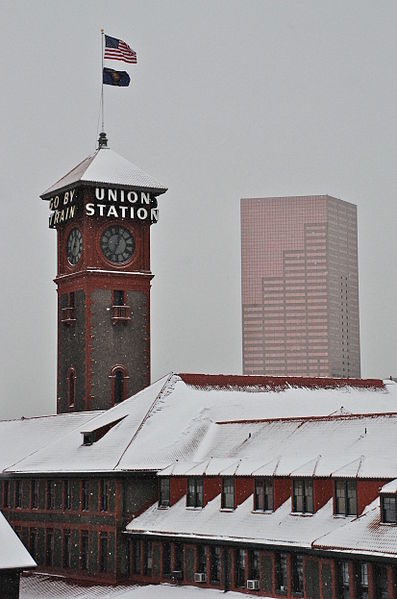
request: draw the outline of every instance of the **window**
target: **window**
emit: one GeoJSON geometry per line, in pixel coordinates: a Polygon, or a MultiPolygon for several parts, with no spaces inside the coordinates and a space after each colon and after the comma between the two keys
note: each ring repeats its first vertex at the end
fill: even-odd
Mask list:
{"type": "Polygon", "coordinates": [[[3,507],[10,507],[10,501],[9,484],[9,480],[4,480],[3,487],[3,507]]]}
{"type": "Polygon", "coordinates": [[[308,513],[313,513],[313,484],[312,479],[293,479],[293,512],[308,513]]]}
{"type": "Polygon", "coordinates": [[[141,574],[141,541],[138,539],[133,539],[132,545],[133,557],[133,572],[136,574],[141,574]]]}
{"type": "Polygon", "coordinates": [[[123,366],[119,365],[113,368],[111,372],[110,378],[112,379],[112,399],[114,405],[121,403],[126,397],[126,379],[129,378],[126,370],[123,366]]]}
{"type": "Polygon", "coordinates": [[[203,503],[203,479],[200,477],[190,477],[187,481],[187,507],[202,507],[203,503]]]}
{"type": "Polygon", "coordinates": [[[184,548],[182,544],[178,543],[176,543],[174,547],[174,570],[183,572],[184,558],[184,548]]]}
{"type": "Polygon", "coordinates": [[[31,481],[31,508],[34,509],[38,509],[39,505],[39,484],[38,480],[34,479],[32,480],[31,481]]]}
{"type": "Polygon", "coordinates": [[[200,573],[206,573],[207,569],[207,547],[204,545],[198,545],[197,548],[197,571],[200,573]]]}
{"type": "Polygon", "coordinates": [[[170,479],[167,477],[160,477],[159,488],[159,507],[168,507],[170,504],[170,479]]]}
{"type": "Polygon", "coordinates": [[[388,586],[388,575],[387,566],[378,564],[374,566],[374,584],[375,588],[374,596],[377,599],[389,599],[388,586]]]}
{"type": "Polygon", "coordinates": [[[89,487],[88,480],[82,480],[81,483],[81,509],[86,512],[89,508],[89,487]]]}
{"type": "Polygon", "coordinates": [[[335,514],[348,516],[349,515],[357,515],[357,489],[356,480],[337,480],[335,483],[335,514]]]}
{"type": "Polygon", "coordinates": [[[20,480],[15,480],[15,507],[18,508],[22,508],[23,495],[22,494],[22,481],[20,480]]]}
{"type": "Polygon", "coordinates": [[[273,479],[265,478],[260,479],[255,479],[254,506],[255,511],[273,511],[273,479]]]}
{"type": "Polygon", "coordinates": [[[31,529],[30,530],[30,540],[29,549],[31,554],[34,559],[37,559],[38,551],[38,537],[37,530],[33,528],[31,529]]]}
{"type": "Polygon", "coordinates": [[[245,565],[246,553],[244,549],[238,548],[235,551],[235,587],[245,588],[245,565]]]}
{"type": "Polygon", "coordinates": [[[71,537],[70,530],[66,529],[63,532],[63,567],[66,568],[70,568],[71,566],[71,537]]]}
{"type": "Polygon", "coordinates": [[[109,481],[105,479],[101,479],[100,484],[100,511],[104,512],[108,511],[109,507],[109,481]]]}
{"type": "Polygon", "coordinates": [[[250,550],[249,553],[249,578],[254,580],[259,579],[259,551],[257,550],[250,550]]]}
{"type": "Polygon", "coordinates": [[[291,558],[291,565],[292,585],[292,589],[293,593],[298,595],[303,594],[303,556],[299,554],[294,554],[291,558]]]}
{"type": "Polygon", "coordinates": [[[68,370],[67,381],[68,403],[69,408],[70,408],[74,407],[75,403],[76,387],[76,376],[75,369],[71,366],[68,370]]]}
{"type": "Polygon", "coordinates": [[[287,554],[283,553],[276,553],[275,556],[276,578],[276,588],[278,592],[287,593],[287,554]]]}
{"type": "Polygon", "coordinates": [[[368,564],[365,562],[360,562],[355,564],[355,569],[356,591],[356,599],[368,599],[369,595],[368,584],[368,564]]]}
{"type": "Polygon", "coordinates": [[[126,303],[126,294],[124,290],[114,290],[113,293],[112,319],[113,326],[120,322],[126,324],[131,318],[131,312],[129,307],[126,303]]]}
{"type": "Polygon", "coordinates": [[[73,291],[68,294],[67,302],[67,306],[61,308],[61,321],[65,326],[69,326],[73,324],[76,320],[75,315],[75,292],[73,291]]]}
{"type": "Polygon", "coordinates": [[[165,576],[169,576],[171,571],[171,545],[168,541],[167,543],[163,543],[162,548],[162,575],[165,576]]]}
{"type": "Polygon", "coordinates": [[[66,510],[71,510],[72,505],[71,490],[71,480],[64,480],[63,483],[63,508],[66,510]]]}
{"type": "Polygon", "coordinates": [[[153,555],[152,552],[152,542],[150,541],[145,541],[145,546],[144,544],[145,549],[144,554],[144,575],[149,576],[151,576],[152,572],[153,555]]]}
{"type": "Polygon", "coordinates": [[[211,583],[218,584],[220,583],[220,557],[221,551],[219,546],[211,546],[210,551],[210,571],[211,583]]]}
{"type": "Polygon", "coordinates": [[[397,524],[397,506],[396,495],[392,496],[381,496],[381,501],[382,523],[388,523],[397,524]]]}
{"type": "Polygon", "coordinates": [[[48,480],[47,483],[47,510],[51,510],[55,509],[55,488],[54,481],[52,480],[48,480]]]}
{"type": "Polygon", "coordinates": [[[88,547],[88,531],[84,530],[80,532],[80,552],[79,561],[80,569],[86,571],[88,568],[88,554],[89,556],[88,547]]]}
{"type": "Polygon", "coordinates": [[[350,592],[349,587],[349,563],[346,561],[341,561],[337,563],[338,571],[338,583],[339,589],[338,596],[341,599],[349,599],[350,592]]]}
{"type": "Polygon", "coordinates": [[[224,477],[222,480],[222,489],[221,508],[234,509],[234,481],[233,477],[224,477]]]}
{"type": "Polygon", "coordinates": [[[45,557],[45,561],[46,565],[51,566],[53,566],[54,544],[54,533],[52,528],[46,530],[46,540],[45,557]]]}
{"type": "Polygon", "coordinates": [[[108,540],[107,533],[100,533],[99,538],[99,572],[107,572],[108,568],[108,540]]]}
{"type": "Polygon", "coordinates": [[[114,306],[124,306],[125,304],[125,294],[124,290],[114,290],[113,293],[113,302],[114,306]]]}

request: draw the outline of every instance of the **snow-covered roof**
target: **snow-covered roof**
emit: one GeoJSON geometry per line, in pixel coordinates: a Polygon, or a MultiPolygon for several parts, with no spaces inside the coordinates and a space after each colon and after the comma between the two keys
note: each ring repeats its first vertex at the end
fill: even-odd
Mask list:
{"type": "Polygon", "coordinates": [[[47,199],[56,191],[58,192],[72,185],[79,183],[85,184],[92,183],[151,190],[158,195],[165,192],[167,188],[161,184],[152,177],[138,167],[119,155],[108,147],[102,148],[86,158],[60,179],[46,190],[41,196],[42,199],[47,199]]]}
{"type": "Polygon", "coordinates": [[[284,545],[308,548],[320,536],[343,527],[350,519],[334,518],[332,500],[314,514],[309,515],[295,514],[291,513],[291,501],[289,500],[273,512],[254,512],[252,495],[234,510],[221,511],[221,496],[219,495],[202,509],[186,509],[186,496],[168,509],[159,509],[157,504],[152,505],[149,509],[129,523],[126,528],[126,532],[149,535],[181,537],[199,539],[213,539],[220,538],[224,540],[239,541],[277,545],[284,545]]]}
{"type": "Polygon", "coordinates": [[[285,378],[274,384],[264,377],[223,377],[200,375],[170,374],[106,412],[68,414],[42,419],[27,419],[30,429],[18,421],[0,422],[0,454],[4,468],[13,473],[32,473],[135,471],[159,471],[170,467],[170,474],[246,474],[289,476],[351,476],[397,478],[397,440],[395,434],[397,422],[397,387],[396,383],[355,386],[351,381],[343,386],[332,387],[327,379],[313,379],[311,388],[285,384],[285,378]],[[83,434],[105,429],[109,431],[91,445],[83,445],[83,434]]]}
{"type": "Polygon", "coordinates": [[[317,540],[313,545],[316,548],[321,549],[332,550],[340,552],[357,553],[364,555],[373,555],[385,557],[396,557],[397,553],[397,525],[380,523],[381,513],[379,503],[379,497],[368,506],[367,506],[362,515],[352,520],[343,527],[337,530],[330,532],[317,540]]]}
{"type": "Polygon", "coordinates": [[[30,555],[1,512],[0,513],[0,570],[13,569],[23,569],[36,567],[36,563],[30,555]]]}
{"type": "Polygon", "coordinates": [[[381,488],[380,493],[389,493],[389,494],[393,493],[397,493],[397,479],[395,479],[386,484],[381,488]]]}

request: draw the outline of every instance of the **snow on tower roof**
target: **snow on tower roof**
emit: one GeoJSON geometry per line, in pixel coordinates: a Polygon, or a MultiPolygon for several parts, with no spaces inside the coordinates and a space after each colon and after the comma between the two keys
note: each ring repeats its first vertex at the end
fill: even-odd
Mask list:
{"type": "Polygon", "coordinates": [[[0,451],[4,468],[13,473],[40,473],[132,471],[158,471],[172,466],[172,475],[199,472],[214,475],[232,471],[235,475],[316,476],[357,476],[397,478],[397,441],[394,433],[397,422],[397,387],[395,383],[365,386],[365,380],[360,388],[348,385],[332,387],[328,379],[313,379],[311,388],[296,385],[292,387],[288,378],[269,386],[267,376],[253,384],[252,377],[238,377],[238,382],[230,376],[171,374],[106,412],[67,414],[39,419],[29,419],[29,427],[21,428],[20,421],[0,422],[0,451]],[[83,445],[85,434],[93,443],[83,445]],[[21,448],[15,446],[21,439],[23,444],[21,448]]]}
{"type": "Polygon", "coordinates": [[[9,524],[1,512],[0,513],[0,570],[11,569],[23,569],[36,567],[37,565],[9,524]]]}
{"type": "Polygon", "coordinates": [[[141,169],[109,148],[104,147],[99,149],[93,154],[86,158],[60,179],[46,190],[41,196],[42,199],[49,199],[55,191],[59,192],[77,183],[86,184],[105,184],[113,186],[128,187],[153,191],[158,195],[167,191],[167,188],[141,169]]]}

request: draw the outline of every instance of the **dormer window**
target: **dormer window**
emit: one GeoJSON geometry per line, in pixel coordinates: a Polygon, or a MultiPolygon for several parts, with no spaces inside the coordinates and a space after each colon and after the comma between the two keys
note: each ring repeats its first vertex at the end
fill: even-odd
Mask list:
{"type": "Polygon", "coordinates": [[[384,523],[397,524],[397,499],[396,495],[391,495],[389,496],[385,495],[381,497],[381,506],[382,522],[384,523]]]}
{"type": "Polygon", "coordinates": [[[203,481],[202,477],[189,477],[187,483],[187,504],[186,502],[187,507],[203,507],[203,481]]]}
{"type": "Polygon", "coordinates": [[[335,483],[335,514],[347,516],[352,515],[357,515],[357,487],[356,480],[337,480],[335,483]]]}
{"type": "Polygon", "coordinates": [[[313,513],[313,483],[312,479],[300,479],[293,479],[293,500],[292,511],[302,513],[313,513]]]}
{"type": "Polygon", "coordinates": [[[273,479],[269,478],[259,478],[255,480],[254,505],[254,511],[273,511],[273,479]]]}
{"type": "Polygon", "coordinates": [[[170,479],[167,477],[162,477],[160,478],[159,489],[159,507],[169,507],[170,503],[170,479]]]}
{"type": "Polygon", "coordinates": [[[234,504],[234,477],[224,477],[222,480],[222,486],[221,509],[234,509],[235,505],[234,504]]]}

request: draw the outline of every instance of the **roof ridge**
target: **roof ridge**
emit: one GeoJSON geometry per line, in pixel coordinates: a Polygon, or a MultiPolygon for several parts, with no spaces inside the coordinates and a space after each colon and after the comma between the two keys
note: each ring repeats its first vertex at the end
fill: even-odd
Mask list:
{"type": "Polygon", "coordinates": [[[392,411],[390,412],[378,412],[342,414],[319,415],[305,416],[278,417],[272,418],[243,419],[216,421],[216,425],[241,424],[255,424],[277,422],[300,422],[321,421],[350,420],[366,418],[391,417],[397,417],[397,411],[392,411]]]}

